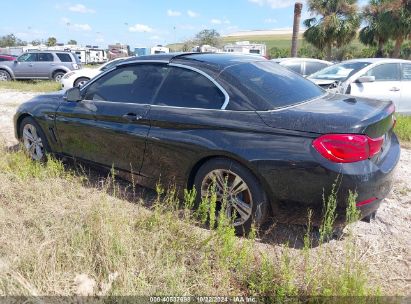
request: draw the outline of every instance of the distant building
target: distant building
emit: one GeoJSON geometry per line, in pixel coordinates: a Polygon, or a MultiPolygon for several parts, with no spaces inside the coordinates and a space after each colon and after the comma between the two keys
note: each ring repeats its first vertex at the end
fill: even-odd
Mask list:
{"type": "Polygon", "coordinates": [[[257,54],[262,56],[266,56],[267,54],[266,45],[264,44],[251,43],[248,41],[240,41],[242,42],[237,42],[233,44],[228,44],[223,47],[224,51],[227,52],[245,53],[248,54],[257,54]]]}
{"type": "Polygon", "coordinates": [[[164,53],[168,53],[170,52],[169,48],[159,45],[155,47],[138,47],[134,49],[134,52],[136,56],[140,56],[156,54],[164,53]]]}
{"type": "Polygon", "coordinates": [[[108,46],[108,56],[107,54],[108,60],[111,60],[117,58],[128,57],[130,54],[130,49],[129,45],[126,45],[118,43],[117,44],[111,45],[108,46]]]}
{"type": "Polygon", "coordinates": [[[9,54],[13,55],[18,56],[26,52],[33,51],[43,51],[47,50],[62,51],[69,51],[75,53],[83,64],[103,63],[107,61],[107,51],[96,46],[87,45],[85,47],[77,45],[67,45],[59,43],[55,46],[49,47],[43,44],[41,45],[31,45],[16,47],[9,47],[0,49],[0,53],[9,54]]]}

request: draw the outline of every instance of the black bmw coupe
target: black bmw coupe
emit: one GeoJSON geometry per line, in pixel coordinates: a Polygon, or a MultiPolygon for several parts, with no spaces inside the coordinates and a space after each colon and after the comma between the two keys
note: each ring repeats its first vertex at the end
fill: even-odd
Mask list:
{"type": "Polygon", "coordinates": [[[230,54],[185,53],[145,56],[128,59],[99,75],[82,87],[36,97],[20,106],[14,118],[16,135],[34,160],[44,160],[46,153],[71,157],[132,175],[144,186],[153,188],[159,180],[164,186],[173,183],[179,189],[196,187],[199,199],[206,194],[211,184],[216,182],[217,203],[221,203],[225,188],[228,199],[227,215],[234,218],[234,225],[239,229],[248,230],[252,221],[261,224],[269,214],[281,221],[306,222],[306,210],[312,209],[319,219],[323,205],[323,194],[327,195],[337,179],[338,201],[337,212],[343,219],[349,189],[358,193],[357,205],[363,217],[372,216],[392,187],[392,175],[400,156],[399,142],[393,131],[395,120],[393,103],[328,93],[304,78],[262,57],[230,54]]]}

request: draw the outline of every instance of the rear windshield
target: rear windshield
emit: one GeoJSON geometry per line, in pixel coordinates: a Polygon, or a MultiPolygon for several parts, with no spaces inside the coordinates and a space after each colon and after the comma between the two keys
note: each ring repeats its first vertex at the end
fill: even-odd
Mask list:
{"type": "Polygon", "coordinates": [[[371,64],[370,62],[347,62],[333,65],[329,67],[323,69],[311,75],[309,78],[315,79],[332,80],[343,81],[347,79],[360,70],[371,64]]]}
{"type": "Polygon", "coordinates": [[[321,96],[326,92],[321,88],[297,74],[271,61],[258,61],[234,65],[227,68],[221,73],[219,77],[240,89],[245,96],[241,100],[241,108],[245,108],[249,109],[252,107],[257,110],[269,110],[292,105],[321,96]],[[253,103],[252,106],[244,103],[253,103]]]}
{"type": "Polygon", "coordinates": [[[71,58],[70,54],[66,53],[57,53],[57,55],[61,62],[72,62],[72,58],[71,58]]]}

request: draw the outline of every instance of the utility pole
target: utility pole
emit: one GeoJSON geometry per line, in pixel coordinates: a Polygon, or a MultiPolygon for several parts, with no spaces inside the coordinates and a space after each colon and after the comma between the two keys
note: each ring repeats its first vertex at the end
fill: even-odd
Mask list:
{"type": "Polygon", "coordinates": [[[299,2],[296,2],[294,8],[294,14],[293,29],[292,40],[291,53],[291,57],[297,57],[298,43],[298,38],[300,25],[301,13],[303,4],[299,2]]]}

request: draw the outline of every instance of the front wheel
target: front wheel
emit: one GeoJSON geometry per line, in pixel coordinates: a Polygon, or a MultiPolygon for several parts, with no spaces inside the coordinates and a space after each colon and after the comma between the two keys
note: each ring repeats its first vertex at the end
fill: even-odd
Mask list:
{"type": "Polygon", "coordinates": [[[48,150],[48,143],[46,138],[41,128],[35,120],[31,117],[27,117],[23,119],[20,125],[21,140],[26,151],[30,157],[34,160],[42,162],[46,160],[46,153],[48,150]]]}
{"type": "Polygon", "coordinates": [[[216,158],[207,162],[201,166],[196,175],[194,182],[195,187],[197,191],[197,206],[200,204],[201,200],[210,195],[210,189],[215,189],[217,199],[216,205],[217,218],[225,202],[225,214],[232,222],[237,234],[247,234],[250,230],[253,223],[257,226],[261,226],[264,222],[268,213],[268,206],[267,197],[261,184],[253,174],[246,168],[239,163],[230,159],[220,158],[216,158]]]}
{"type": "Polygon", "coordinates": [[[74,83],[74,87],[80,87],[82,86],[90,80],[90,79],[85,77],[81,77],[77,79],[74,83]]]}

